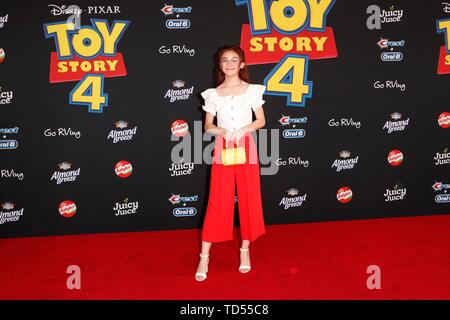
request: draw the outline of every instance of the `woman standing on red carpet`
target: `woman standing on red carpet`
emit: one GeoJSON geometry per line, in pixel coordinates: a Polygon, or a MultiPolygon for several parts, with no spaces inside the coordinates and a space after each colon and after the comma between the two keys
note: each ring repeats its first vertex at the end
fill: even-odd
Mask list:
{"type": "Polygon", "coordinates": [[[208,204],[202,232],[202,244],[200,259],[195,277],[197,281],[203,281],[207,278],[210,244],[233,239],[233,225],[235,198],[235,182],[237,189],[239,217],[242,240],[240,251],[240,261],[239,272],[246,273],[251,270],[249,250],[249,244],[265,232],[261,197],[259,163],[256,145],[251,133],[265,126],[264,112],[262,106],[265,102],[262,98],[266,86],[249,83],[249,75],[245,62],[245,56],[243,50],[237,46],[227,46],[220,49],[216,57],[216,88],[209,88],[201,93],[205,101],[203,108],[206,112],[205,125],[205,131],[216,136],[211,173],[211,180],[208,204]],[[245,150],[245,160],[236,164],[222,163],[222,149],[242,146],[241,151],[245,150]],[[212,123],[217,115],[217,126],[212,123]],[[256,120],[252,121],[254,112],[256,120]]]}

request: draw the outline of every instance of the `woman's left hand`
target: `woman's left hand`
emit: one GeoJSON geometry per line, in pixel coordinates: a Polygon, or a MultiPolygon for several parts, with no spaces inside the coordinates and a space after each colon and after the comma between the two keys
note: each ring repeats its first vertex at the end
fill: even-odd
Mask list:
{"type": "Polygon", "coordinates": [[[233,132],[232,134],[232,138],[235,142],[236,139],[238,141],[246,134],[244,129],[242,128],[238,130],[233,132]]]}

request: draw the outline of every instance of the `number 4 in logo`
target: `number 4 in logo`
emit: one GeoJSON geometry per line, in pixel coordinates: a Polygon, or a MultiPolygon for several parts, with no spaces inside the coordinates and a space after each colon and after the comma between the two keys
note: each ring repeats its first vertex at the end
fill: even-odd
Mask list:
{"type": "Polygon", "coordinates": [[[103,92],[104,75],[100,74],[86,74],[76,86],[72,90],[69,95],[69,104],[84,105],[88,106],[88,111],[96,113],[103,113],[103,107],[108,106],[108,94],[103,92]]]}
{"type": "Polygon", "coordinates": [[[312,94],[312,81],[306,81],[308,70],[308,56],[304,55],[288,54],[274,67],[274,69],[265,77],[264,82],[267,88],[266,94],[273,95],[286,96],[288,100],[287,105],[290,106],[305,107],[306,98],[311,98],[312,94]]]}

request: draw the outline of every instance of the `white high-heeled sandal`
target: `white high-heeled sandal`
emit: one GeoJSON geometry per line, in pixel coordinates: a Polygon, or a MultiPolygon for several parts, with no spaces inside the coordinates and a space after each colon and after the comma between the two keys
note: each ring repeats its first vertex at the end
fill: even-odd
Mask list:
{"type": "MultiPolygon", "coordinates": [[[[203,281],[207,278],[207,274],[208,270],[209,258],[208,260],[205,272],[197,272],[195,275],[195,279],[198,281],[203,281]],[[203,277],[199,279],[198,277],[203,277]]],[[[210,255],[205,255],[199,254],[200,258],[208,258],[209,256],[210,255]]]]}
{"type": "MultiPolygon", "coordinates": [[[[247,273],[251,270],[251,266],[249,265],[245,265],[241,264],[239,267],[239,272],[242,273],[247,273]]],[[[247,252],[250,250],[248,249],[244,249],[240,248],[240,251],[243,252],[247,252]]]]}

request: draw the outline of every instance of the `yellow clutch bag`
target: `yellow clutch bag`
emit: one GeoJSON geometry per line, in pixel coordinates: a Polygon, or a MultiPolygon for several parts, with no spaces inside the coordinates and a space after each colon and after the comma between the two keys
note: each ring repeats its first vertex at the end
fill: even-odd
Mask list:
{"type": "MultiPolygon", "coordinates": [[[[227,148],[228,141],[227,143],[226,141],[226,146],[222,151],[222,164],[225,166],[236,165],[241,164],[245,164],[246,160],[246,155],[245,148],[241,146],[236,147],[232,148],[227,148]]],[[[236,141],[236,144],[238,144],[238,141],[236,141]]]]}

